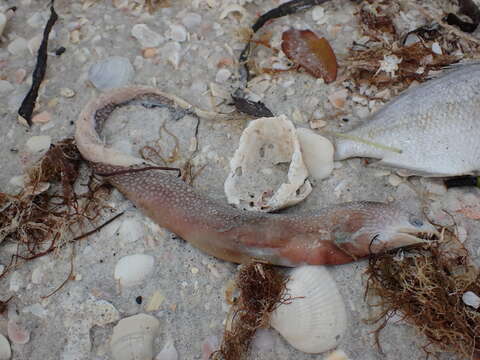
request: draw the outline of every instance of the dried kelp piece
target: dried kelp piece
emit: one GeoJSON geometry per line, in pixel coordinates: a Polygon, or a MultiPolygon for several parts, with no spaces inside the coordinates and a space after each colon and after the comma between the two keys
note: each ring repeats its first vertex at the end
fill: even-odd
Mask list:
{"type": "Polygon", "coordinates": [[[236,285],[240,293],[239,297],[235,300],[226,323],[226,327],[220,350],[213,353],[209,358],[213,360],[241,360],[247,358],[252,339],[257,329],[269,327],[271,313],[282,303],[288,302],[290,299],[285,295],[286,285],[288,279],[273,266],[253,262],[249,264],[242,266],[237,276],[236,285]]]}
{"type": "MultiPolygon", "coordinates": [[[[320,5],[330,0],[292,0],[266,12],[259,17],[251,27],[252,31],[250,35],[250,40],[258,30],[262,28],[268,21],[288,15],[296,13],[300,11],[308,9],[314,6],[320,5]]],[[[244,103],[237,98],[243,97],[243,89],[247,88],[251,76],[248,65],[249,60],[252,50],[252,42],[248,40],[245,47],[242,51],[239,57],[239,62],[240,66],[239,71],[241,87],[235,91],[236,101],[234,98],[234,104],[241,106],[248,106],[247,109],[258,107],[263,111],[271,113],[271,111],[263,104],[253,105],[254,101],[246,100],[244,103]]]]}
{"type": "Polygon", "coordinates": [[[459,13],[467,16],[472,20],[472,24],[461,19],[456,15],[450,12],[444,19],[447,24],[456,26],[460,28],[463,32],[471,33],[475,31],[480,22],[480,10],[473,0],[459,0],[460,10],[459,8],[459,13]]]}
{"type": "Polygon", "coordinates": [[[58,18],[58,16],[54,8],[54,0],[52,0],[50,8],[50,17],[44,30],[43,37],[37,56],[37,62],[32,77],[32,85],[28,93],[24,99],[17,113],[26,120],[28,125],[31,126],[33,122],[31,122],[33,111],[34,110],[40,86],[45,76],[47,64],[47,57],[48,41],[49,35],[54,25],[58,18]]]}
{"type": "Polygon", "coordinates": [[[337,63],[335,55],[328,41],[324,38],[320,38],[313,32],[309,30],[298,30],[293,28],[286,31],[282,34],[282,50],[290,60],[304,68],[308,73],[317,78],[323,78],[327,84],[335,81],[337,74],[337,63]]]}
{"type": "Polygon", "coordinates": [[[386,325],[390,314],[399,314],[402,320],[412,325],[429,340],[424,349],[427,353],[438,349],[449,352],[454,352],[468,359],[478,359],[480,355],[480,312],[466,305],[461,298],[466,291],[480,293],[480,275],[478,269],[471,264],[466,250],[451,232],[445,230],[443,240],[425,247],[371,256],[367,271],[368,279],[366,292],[370,305],[379,307],[382,314],[372,322],[382,322],[376,332],[377,345],[380,345],[379,333],[386,325]],[[437,349],[429,349],[433,344],[437,349]]]}

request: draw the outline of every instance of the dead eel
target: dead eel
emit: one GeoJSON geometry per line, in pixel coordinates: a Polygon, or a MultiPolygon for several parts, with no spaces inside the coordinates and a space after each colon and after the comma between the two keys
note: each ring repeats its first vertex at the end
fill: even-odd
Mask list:
{"type": "Polygon", "coordinates": [[[77,120],[75,138],[78,149],[96,173],[102,176],[155,222],[207,253],[223,260],[239,263],[255,260],[272,264],[288,266],[334,264],[341,264],[353,261],[373,253],[415,244],[438,235],[437,230],[430,223],[391,204],[364,201],[339,204],[313,212],[294,214],[272,214],[240,210],[213,200],[198,193],[170,171],[162,171],[154,169],[137,171],[153,165],[142,159],[133,157],[106,146],[99,136],[104,122],[116,108],[131,104],[152,108],[157,107],[167,107],[176,114],[188,112],[201,117],[212,117],[212,114],[193,107],[181,99],[153,88],[143,87],[127,87],[110,91],[90,101],[77,120]]]}

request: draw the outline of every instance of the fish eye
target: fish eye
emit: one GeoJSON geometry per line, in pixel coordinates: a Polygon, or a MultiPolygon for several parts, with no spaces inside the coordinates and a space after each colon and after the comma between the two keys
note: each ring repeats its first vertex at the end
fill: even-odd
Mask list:
{"type": "Polygon", "coordinates": [[[409,218],[409,223],[414,226],[417,227],[421,227],[425,224],[424,223],[421,219],[412,216],[412,217],[409,218]]]}

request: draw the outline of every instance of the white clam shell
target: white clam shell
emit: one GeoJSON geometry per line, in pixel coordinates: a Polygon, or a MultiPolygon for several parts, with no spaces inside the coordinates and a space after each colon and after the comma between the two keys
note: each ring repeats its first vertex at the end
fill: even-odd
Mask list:
{"type": "Polygon", "coordinates": [[[142,282],[149,273],[153,270],[154,264],[154,259],[152,256],[143,254],[136,254],[123,257],[118,262],[115,267],[114,274],[114,278],[119,281],[121,286],[130,287],[138,284],[142,282]]]}
{"type": "Polygon", "coordinates": [[[315,178],[320,180],[329,176],[333,170],[334,162],[334,148],[332,143],[326,138],[306,128],[297,128],[297,134],[300,144],[303,158],[310,175],[315,178]]]}
{"type": "Polygon", "coordinates": [[[347,327],[347,317],[344,303],[335,282],[324,266],[302,266],[291,271],[289,280],[287,284],[288,294],[293,298],[290,303],[281,305],[272,313],[271,326],[283,336],[287,342],[297,349],[307,353],[321,353],[336,347],[343,335],[347,327]]]}
{"type": "Polygon", "coordinates": [[[224,187],[229,203],[244,209],[262,211],[272,211],[296,204],[310,194],[312,188],[308,178],[308,171],[303,160],[301,151],[294,125],[282,114],[282,116],[256,119],[249,124],[241,136],[239,146],[230,162],[230,172],[225,182],[224,187]],[[282,164],[289,164],[283,168],[282,164]]]}
{"type": "Polygon", "coordinates": [[[159,329],[160,323],[155,317],[145,314],[139,314],[121,320],[114,328],[110,344],[113,358],[116,360],[152,360],[153,356],[153,339],[157,334],[159,329]]]}
{"type": "Polygon", "coordinates": [[[132,80],[134,76],[134,69],[128,58],[118,56],[114,56],[108,58],[93,65],[89,68],[88,78],[95,87],[100,90],[107,90],[124,86],[132,80]]]}

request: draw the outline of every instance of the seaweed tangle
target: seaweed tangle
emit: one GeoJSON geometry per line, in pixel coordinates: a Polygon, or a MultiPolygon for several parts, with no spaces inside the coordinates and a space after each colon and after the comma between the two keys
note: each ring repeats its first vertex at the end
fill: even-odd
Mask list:
{"type": "Polygon", "coordinates": [[[285,286],[288,278],[278,271],[275,267],[254,262],[242,267],[236,279],[236,286],[240,293],[238,298],[234,302],[227,321],[223,339],[220,349],[212,354],[210,359],[215,360],[239,360],[246,359],[248,355],[251,342],[256,330],[260,328],[268,328],[270,323],[270,314],[281,304],[290,301],[285,294],[285,286]]]}
{"type": "Polygon", "coordinates": [[[412,325],[429,340],[423,348],[427,357],[437,350],[456,353],[468,359],[480,359],[480,311],[465,304],[462,300],[462,295],[469,290],[480,295],[480,275],[478,269],[471,264],[466,250],[450,231],[444,231],[443,240],[424,247],[402,251],[400,257],[398,252],[392,252],[381,255],[374,255],[370,259],[367,271],[368,281],[365,295],[370,305],[380,307],[380,316],[370,321],[374,323],[382,322],[375,332],[377,345],[381,352],[380,339],[380,332],[386,325],[391,314],[400,314],[403,320],[412,325]],[[372,297],[379,302],[373,303],[372,297]]]}
{"type": "Polygon", "coordinates": [[[0,275],[0,279],[24,261],[28,261],[51,253],[70,243],[88,236],[92,231],[82,235],[74,237],[85,225],[91,225],[100,217],[102,210],[106,208],[105,199],[109,191],[107,187],[96,180],[90,175],[86,191],[82,192],[76,189],[75,184],[79,177],[79,171],[82,159],[72,139],[65,139],[53,145],[37,163],[26,171],[24,189],[18,194],[14,195],[0,192],[0,242],[7,241],[14,243],[16,247],[16,252],[11,258],[10,263],[0,275]]]}

